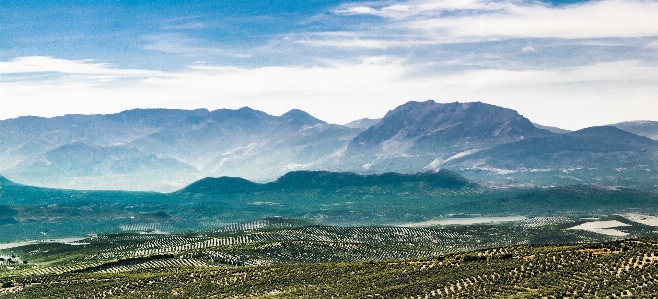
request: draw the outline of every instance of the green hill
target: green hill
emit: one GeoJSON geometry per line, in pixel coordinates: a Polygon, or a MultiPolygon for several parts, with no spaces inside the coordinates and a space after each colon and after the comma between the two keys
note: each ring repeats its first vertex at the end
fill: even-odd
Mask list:
{"type": "Polygon", "coordinates": [[[334,191],[340,188],[349,187],[374,187],[378,186],[401,187],[410,184],[419,184],[429,188],[454,189],[477,186],[458,174],[447,170],[442,171],[411,174],[390,173],[363,175],[347,172],[311,171],[299,171],[289,172],[273,182],[262,184],[254,183],[244,179],[231,177],[205,178],[191,184],[176,193],[219,194],[242,193],[252,193],[262,191],[277,191],[289,189],[318,189],[334,191]]]}

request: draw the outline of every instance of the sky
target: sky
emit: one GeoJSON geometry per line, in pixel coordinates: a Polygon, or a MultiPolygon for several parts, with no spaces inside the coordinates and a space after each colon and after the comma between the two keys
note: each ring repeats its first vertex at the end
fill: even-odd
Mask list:
{"type": "Polygon", "coordinates": [[[68,114],[107,114],[135,108],[232,109],[248,106],[277,116],[295,107],[331,123],[343,124],[361,118],[380,118],[388,111],[408,101],[465,102],[479,101],[513,109],[536,123],[570,129],[634,120],[658,120],[658,1],[533,1],[451,0],[319,1],[315,0],[233,1],[0,1],[0,120],[29,115],[50,117],[68,114]]]}

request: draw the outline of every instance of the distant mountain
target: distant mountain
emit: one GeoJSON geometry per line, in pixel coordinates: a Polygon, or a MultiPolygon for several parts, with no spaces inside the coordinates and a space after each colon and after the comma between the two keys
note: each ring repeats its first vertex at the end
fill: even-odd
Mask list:
{"type": "Polygon", "coordinates": [[[457,158],[444,165],[452,169],[487,171],[500,174],[506,177],[528,182],[541,176],[551,176],[554,183],[562,177],[566,176],[574,180],[566,183],[588,182],[593,183],[617,184],[623,182],[642,180],[652,181],[658,168],[658,141],[630,133],[611,126],[602,126],[583,129],[569,133],[521,140],[489,148],[467,156],[457,158]]]}
{"type": "Polygon", "coordinates": [[[408,102],[387,113],[378,123],[359,134],[349,144],[345,153],[347,166],[356,165],[364,170],[379,172],[386,171],[413,172],[422,169],[438,169],[444,161],[448,160],[453,156],[527,138],[553,135],[549,131],[536,128],[530,121],[513,110],[479,102],[471,103],[454,103],[440,104],[430,100],[425,102],[408,102]]]}
{"type": "Polygon", "coordinates": [[[626,167],[641,164],[654,164],[658,162],[658,142],[609,126],[587,128],[569,133],[543,137],[526,139],[493,147],[462,158],[458,158],[450,163],[454,165],[487,166],[506,169],[533,168],[554,168],[585,167],[626,167]]]}
{"type": "Polygon", "coordinates": [[[557,134],[563,134],[567,133],[572,132],[572,131],[559,128],[555,127],[539,125],[540,124],[533,123],[534,126],[540,129],[544,129],[557,134]]]}
{"type": "Polygon", "coordinates": [[[298,109],[293,109],[280,116],[284,121],[291,125],[297,126],[301,126],[308,125],[306,126],[322,125],[326,125],[327,123],[314,117],[306,112],[298,109]]]}
{"type": "Polygon", "coordinates": [[[649,138],[654,140],[658,140],[658,121],[629,121],[610,125],[620,129],[631,133],[649,138]]]}
{"type": "Polygon", "coordinates": [[[201,177],[208,176],[237,176],[259,181],[272,180],[289,171],[299,169],[322,169],[325,161],[346,146],[348,142],[362,130],[326,123],[303,111],[294,109],[280,116],[274,116],[245,107],[237,110],[223,109],[212,111],[205,110],[137,109],[109,115],[68,115],[54,118],[24,117],[0,121],[0,174],[28,184],[73,189],[112,189],[173,191],[201,177]]]}
{"type": "Polygon", "coordinates": [[[378,123],[382,119],[373,119],[365,118],[357,120],[356,120],[343,125],[350,128],[354,128],[367,129],[372,126],[378,123]]]}

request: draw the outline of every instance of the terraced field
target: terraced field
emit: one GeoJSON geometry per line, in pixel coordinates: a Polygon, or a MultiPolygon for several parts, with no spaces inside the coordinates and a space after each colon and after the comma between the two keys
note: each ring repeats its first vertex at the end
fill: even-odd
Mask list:
{"type": "MultiPolygon", "coordinates": [[[[81,270],[62,273],[5,276],[0,298],[255,298],[614,298],[621,297],[654,298],[658,293],[658,237],[598,243],[555,245],[520,245],[410,259],[358,262],[304,263],[244,266],[211,266],[189,259],[195,252],[189,252],[173,258],[169,256],[154,256],[149,259],[123,261],[123,265],[96,266],[81,270]]],[[[283,243],[271,243],[254,248],[289,246],[283,243]]],[[[318,244],[301,242],[308,246],[319,249],[318,244]]]]}
{"type": "Polygon", "coordinates": [[[485,298],[515,296],[532,298],[595,297],[647,294],[656,294],[658,234],[654,227],[631,221],[618,214],[593,220],[559,216],[528,218],[512,222],[424,227],[371,226],[349,227],[308,225],[305,221],[275,217],[244,223],[226,223],[212,230],[186,234],[132,233],[96,236],[65,243],[35,243],[0,250],[0,280],[4,286],[0,292],[0,298],[61,298],[151,297],[216,298],[364,298],[370,296],[388,298],[485,298]],[[621,223],[628,239],[573,228],[596,221],[621,223]]]}
{"type": "Polygon", "coordinates": [[[312,263],[319,262],[346,262],[414,258],[462,251],[522,244],[581,242],[590,242],[615,239],[611,237],[581,230],[565,229],[581,222],[566,218],[550,219],[544,218],[523,220],[518,223],[484,224],[440,227],[434,228],[402,227],[347,227],[325,226],[298,226],[306,224],[295,219],[269,218],[242,224],[229,224],[216,230],[180,235],[156,234],[123,234],[91,237],[66,244],[52,243],[38,243],[2,250],[0,254],[17,256],[37,267],[40,274],[66,272],[80,269],[80,265],[96,266],[96,262],[101,263],[152,256],[173,255],[180,258],[197,260],[199,265],[263,265],[300,262],[312,263]]]}

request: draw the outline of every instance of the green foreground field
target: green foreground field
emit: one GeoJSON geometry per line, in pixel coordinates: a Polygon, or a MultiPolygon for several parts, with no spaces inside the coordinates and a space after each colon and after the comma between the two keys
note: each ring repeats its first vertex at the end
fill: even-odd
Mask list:
{"type": "Polygon", "coordinates": [[[642,230],[630,231],[625,239],[567,228],[574,225],[574,220],[564,218],[544,218],[512,224],[483,224],[430,228],[309,226],[294,220],[273,218],[213,231],[183,235],[125,234],[92,237],[68,243],[36,243],[1,250],[0,266],[0,298],[602,298],[626,297],[651,298],[658,296],[658,236],[636,237],[648,233],[642,230]]]}
{"type": "Polygon", "coordinates": [[[652,298],[658,294],[658,257],[656,252],[657,238],[642,239],[580,245],[538,246],[524,245],[405,260],[342,263],[280,264],[267,266],[227,267],[160,266],[113,273],[104,272],[92,267],[88,270],[56,274],[19,276],[6,283],[0,298],[272,298],[507,298],[541,298],[586,297],[599,298],[627,296],[652,298]]]}

